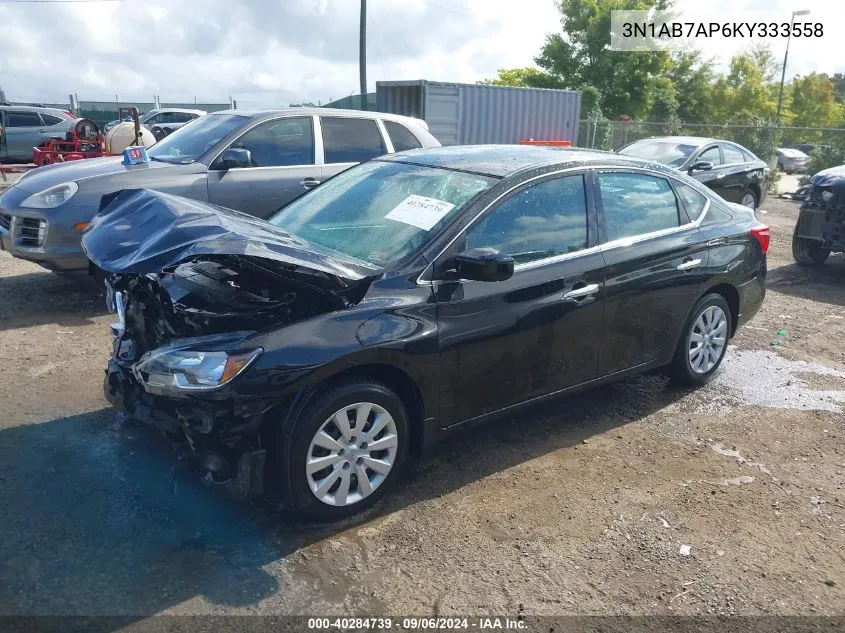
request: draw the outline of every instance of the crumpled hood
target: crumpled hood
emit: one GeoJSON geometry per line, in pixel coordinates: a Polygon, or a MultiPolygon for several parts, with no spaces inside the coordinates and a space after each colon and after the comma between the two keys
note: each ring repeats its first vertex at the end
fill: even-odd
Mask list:
{"type": "Polygon", "coordinates": [[[811,184],[822,187],[841,187],[845,188],[845,165],[842,165],[817,172],[810,180],[811,184]]]}
{"type": "Polygon", "coordinates": [[[219,255],[237,255],[258,258],[282,264],[282,268],[314,273],[323,281],[322,286],[342,287],[378,273],[379,269],[318,247],[255,217],[206,203],[145,189],[123,190],[101,210],[84,234],[82,240],[83,250],[93,263],[107,272],[143,274],[156,273],[167,267],[198,256],[219,255]]]}

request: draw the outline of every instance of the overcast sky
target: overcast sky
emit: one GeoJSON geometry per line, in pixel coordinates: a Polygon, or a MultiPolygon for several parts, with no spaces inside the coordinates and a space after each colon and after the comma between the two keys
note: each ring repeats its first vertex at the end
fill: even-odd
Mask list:
{"type": "MultiPolygon", "coordinates": [[[[72,91],[84,100],[108,100],[118,94],[121,100],[151,101],[156,93],[165,101],[226,101],[232,95],[242,107],[280,105],[303,100],[324,102],[358,92],[358,0],[122,0],[106,2],[45,2],[0,0],[0,84],[10,100],[63,102],[72,91]]],[[[561,30],[554,0],[368,0],[368,88],[373,91],[377,80],[421,79],[468,82],[495,76],[497,68],[530,65],[548,33],[561,30]]],[[[684,19],[736,21],[788,20],[792,10],[811,9],[806,19],[823,23],[825,35],[822,39],[792,40],[788,76],[816,71],[845,72],[845,56],[841,55],[845,20],[845,3],[839,0],[680,0],[677,5],[684,19]]],[[[724,67],[732,53],[749,45],[749,40],[724,40],[699,41],[697,45],[724,67]]],[[[776,40],[772,47],[779,59],[783,56],[784,40],[776,40]]]]}

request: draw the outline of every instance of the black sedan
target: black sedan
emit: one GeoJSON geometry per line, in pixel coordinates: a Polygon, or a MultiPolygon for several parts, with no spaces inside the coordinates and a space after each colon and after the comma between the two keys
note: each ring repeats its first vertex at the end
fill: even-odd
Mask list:
{"type": "Polygon", "coordinates": [[[109,295],[120,317],[105,382],[106,397],[117,407],[182,439],[211,480],[242,496],[268,494],[311,517],[339,518],[369,506],[388,491],[409,452],[416,453],[469,422],[493,417],[525,405],[659,367],[683,385],[703,385],[721,365],[730,336],[756,313],[764,297],[769,232],[747,208],[726,202],[681,173],[649,162],[608,153],[521,146],[475,146],[417,150],[380,158],[340,173],[266,221],[204,203],[146,190],[124,191],[106,206],[83,237],[84,248],[93,262],[108,273],[109,295]]]}
{"type": "Polygon", "coordinates": [[[674,137],[655,137],[636,141],[620,149],[619,153],[660,163],[688,174],[720,195],[725,200],[755,209],[765,200],[772,172],[767,164],[741,145],[727,141],[709,138],[678,136],[674,137]]]}

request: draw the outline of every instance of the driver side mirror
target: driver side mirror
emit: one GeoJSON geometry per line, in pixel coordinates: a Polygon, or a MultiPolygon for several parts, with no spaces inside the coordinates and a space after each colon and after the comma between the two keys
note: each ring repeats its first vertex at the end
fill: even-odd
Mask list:
{"type": "Polygon", "coordinates": [[[707,171],[712,170],[714,166],[712,162],[708,161],[696,161],[689,169],[689,173],[696,171],[707,171]]]}
{"type": "Polygon", "coordinates": [[[243,168],[252,166],[252,156],[249,150],[241,148],[227,148],[221,156],[220,162],[223,169],[243,168]]]}
{"type": "Polygon", "coordinates": [[[455,255],[454,263],[458,278],[469,280],[494,282],[508,280],[514,274],[514,258],[493,248],[474,248],[455,255]]]}

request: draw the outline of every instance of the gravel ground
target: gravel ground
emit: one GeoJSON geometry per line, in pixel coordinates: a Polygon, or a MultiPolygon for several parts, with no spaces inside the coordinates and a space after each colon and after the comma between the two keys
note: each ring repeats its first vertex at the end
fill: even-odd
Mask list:
{"type": "Polygon", "coordinates": [[[101,379],[110,344],[102,297],[86,287],[0,253],[0,509],[0,614],[121,614],[143,616],[157,613],[390,614],[663,614],[842,614],[845,603],[845,419],[845,258],[836,255],[820,272],[800,269],[791,262],[790,237],[797,213],[796,203],[770,199],[761,218],[772,226],[769,292],[761,313],[737,336],[717,379],[696,393],[671,389],[659,375],[642,376],[544,406],[460,436],[411,467],[402,490],[365,516],[340,525],[302,527],[264,508],[235,503],[184,478],[165,439],[118,417],[101,396],[101,379]]]}

